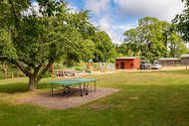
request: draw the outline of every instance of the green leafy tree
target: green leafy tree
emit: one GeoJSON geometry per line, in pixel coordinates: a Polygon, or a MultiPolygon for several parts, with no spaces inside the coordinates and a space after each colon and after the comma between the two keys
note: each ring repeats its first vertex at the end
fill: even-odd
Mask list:
{"type": "MultiPolygon", "coordinates": [[[[83,39],[81,32],[83,27],[88,25],[88,21],[82,17],[80,18],[81,13],[74,14],[70,13],[68,8],[65,2],[61,0],[60,1],[46,0],[36,0],[40,6],[39,11],[32,9],[32,2],[28,0],[2,0],[0,4],[0,36],[0,50],[1,60],[5,60],[11,63],[16,65],[29,79],[29,90],[35,90],[38,83],[48,70],[51,65],[55,62],[60,60],[62,57],[66,57],[74,52],[78,52],[82,50],[82,48],[79,48],[80,43],[83,39]],[[82,29],[80,26],[78,21],[82,22],[82,29]],[[32,13],[28,13],[29,10],[32,13]]],[[[74,56],[71,58],[75,58],[75,54],[74,56]]]]}
{"type": "Polygon", "coordinates": [[[169,50],[168,50],[170,58],[171,57],[180,57],[181,55],[186,53],[187,52],[187,48],[185,42],[181,37],[182,36],[177,35],[177,33],[175,32],[171,32],[169,36],[168,37],[168,46],[169,50]]]}
{"type": "Polygon", "coordinates": [[[115,56],[116,58],[117,54],[114,44],[113,44],[111,39],[107,33],[105,32],[96,32],[92,39],[95,44],[95,57],[94,61],[97,62],[107,62],[105,61],[110,62],[115,61],[115,56]]]}
{"type": "Polygon", "coordinates": [[[165,45],[166,47],[166,52],[164,56],[165,57],[179,57],[183,54],[187,52],[186,42],[183,40],[181,35],[176,31],[176,28],[174,24],[168,24],[167,27],[165,27],[163,36],[165,45]]]}
{"type": "Polygon", "coordinates": [[[146,17],[139,20],[139,24],[138,27],[129,30],[124,33],[125,39],[125,43],[120,46],[125,46],[125,49],[127,45],[127,53],[130,57],[130,55],[135,56],[141,56],[142,59],[149,60],[152,62],[155,60],[159,59],[161,57],[177,57],[181,55],[186,49],[186,47],[178,33],[174,30],[172,29],[172,25],[167,22],[158,20],[158,19],[151,17],[146,17]]]}
{"type": "Polygon", "coordinates": [[[155,18],[151,17],[146,17],[144,18],[139,20],[138,34],[139,40],[141,44],[141,57],[142,55],[144,59],[147,59],[151,61],[152,63],[155,59],[156,60],[161,57],[165,53],[166,49],[165,51],[166,48],[163,41],[163,28],[164,26],[162,22],[155,18]]]}
{"type": "Polygon", "coordinates": [[[63,63],[68,66],[72,66],[82,61],[88,62],[89,59],[93,59],[94,57],[95,46],[93,41],[91,39],[92,37],[95,33],[96,29],[93,25],[88,22],[89,18],[88,14],[89,12],[87,11],[82,12],[73,14],[73,20],[72,25],[77,27],[77,33],[76,31],[74,37],[72,37],[73,41],[77,43],[75,48],[69,48],[66,52],[63,59],[63,63]],[[75,49],[76,47],[77,49],[77,50],[75,49]],[[87,56],[86,54],[87,51],[87,56]]]}
{"type": "Polygon", "coordinates": [[[125,54],[127,54],[129,56],[139,56],[141,52],[141,43],[138,39],[137,41],[138,30],[137,32],[138,29],[137,28],[135,29],[131,29],[127,31],[124,33],[125,39],[124,38],[125,43],[124,43],[119,47],[122,47],[126,49],[125,52],[126,50],[125,54]]]}
{"type": "Polygon", "coordinates": [[[180,34],[187,43],[189,40],[189,1],[187,0],[183,0],[181,1],[185,4],[185,8],[184,11],[180,14],[177,15],[173,21],[173,22],[176,26],[177,33],[178,32],[180,32],[180,34]]]}

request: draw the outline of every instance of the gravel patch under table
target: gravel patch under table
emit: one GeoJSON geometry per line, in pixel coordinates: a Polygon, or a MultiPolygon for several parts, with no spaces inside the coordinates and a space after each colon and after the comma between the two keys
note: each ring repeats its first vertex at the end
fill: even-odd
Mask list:
{"type": "Polygon", "coordinates": [[[89,94],[88,95],[80,96],[80,92],[79,89],[75,88],[70,89],[72,90],[70,94],[68,95],[63,95],[61,94],[53,96],[52,97],[50,93],[39,94],[35,96],[31,97],[23,98],[25,99],[21,99],[17,102],[25,104],[31,104],[38,105],[44,107],[55,109],[65,109],[74,108],[82,105],[87,103],[98,99],[106,96],[111,95],[111,94],[119,91],[119,89],[107,88],[97,88],[97,90],[96,92],[91,90],[89,90],[89,94]]]}

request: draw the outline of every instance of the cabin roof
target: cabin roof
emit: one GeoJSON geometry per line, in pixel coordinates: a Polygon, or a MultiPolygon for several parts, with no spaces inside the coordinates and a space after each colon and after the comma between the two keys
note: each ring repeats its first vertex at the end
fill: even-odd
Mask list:
{"type": "Polygon", "coordinates": [[[178,58],[161,58],[160,61],[167,61],[170,60],[168,61],[173,60],[181,60],[178,58]]]}
{"type": "Polygon", "coordinates": [[[183,58],[189,58],[189,54],[184,54],[180,57],[183,58]]]}
{"type": "Polygon", "coordinates": [[[132,59],[136,59],[140,57],[120,57],[115,59],[127,59],[125,60],[132,59]]]}

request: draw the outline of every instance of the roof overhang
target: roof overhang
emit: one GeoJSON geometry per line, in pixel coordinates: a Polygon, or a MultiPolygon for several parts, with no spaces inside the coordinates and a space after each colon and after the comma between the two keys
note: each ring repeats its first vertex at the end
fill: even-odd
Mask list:
{"type": "Polygon", "coordinates": [[[180,57],[182,58],[189,58],[189,54],[185,54],[180,57]]]}
{"type": "Polygon", "coordinates": [[[121,60],[119,59],[124,60],[122,59],[129,60],[133,60],[138,58],[140,57],[118,57],[120,58],[116,58],[116,60],[121,60]]]}
{"type": "Polygon", "coordinates": [[[175,61],[180,60],[180,58],[162,58],[158,61],[175,61]]]}

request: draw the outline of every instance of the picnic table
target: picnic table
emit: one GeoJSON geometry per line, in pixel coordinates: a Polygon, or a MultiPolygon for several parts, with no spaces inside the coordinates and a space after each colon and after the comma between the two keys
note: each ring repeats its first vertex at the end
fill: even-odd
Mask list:
{"type": "Polygon", "coordinates": [[[63,86],[64,90],[63,94],[64,93],[66,93],[66,89],[68,89],[68,93],[70,93],[70,91],[71,87],[75,86],[79,86],[80,92],[82,97],[84,92],[87,96],[88,94],[88,92],[89,84],[93,82],[94,84],[95,92],[96,90],[96,85],[97,81],[96,79],[88,78],[80,78],[78,79],[71,79],[67,80],[53,81],[50,82],[51,86],[51,93],[53,97],[54,93],[54,86],[61,85],[59,86],[63,86]]]}

